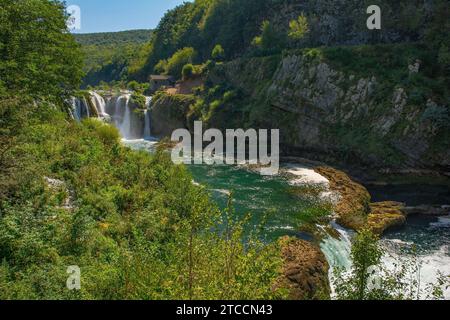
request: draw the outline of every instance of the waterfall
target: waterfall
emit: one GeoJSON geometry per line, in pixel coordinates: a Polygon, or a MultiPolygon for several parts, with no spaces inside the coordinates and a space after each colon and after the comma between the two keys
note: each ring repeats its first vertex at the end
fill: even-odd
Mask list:
{"type": "Polygon", "coordinates": [[[80,100],[74,97],[71,98],[71,103],[72,109],[70,110],[72,118],[76,120],[77,121],[81,121],[81,115],[80,104],[80,100]]]}
{"type": "Polygon", "coordinates": [[[120,125],[119,126],[119,130],[121,133],[122,137],[126,139],[130,139],[131,137],[131,112],[132,112],[129,105],[130,99],[130,94],[129,96],[128,94],[124,96],[125,102],[125,113],[122,121],[120,125]]]}
{"type": "Polygon", "coordinates": [[[330,267],[329,272],[329,277],[331,288],[331,296],[334,297],[335,295],[334,278],[334,268],[342,268],[347,271],[351,270],[352,265],[351,256],[351,244],[352,232],[341,227],[336,222],[332,222],[332,226],[338,233],[338,237],[333,237],[331,234],[330,236],[322,226],[317,226],[323,229],[327,235],[322,241],[320,245],[321,249],[325,256],[328,262],[330,267]]]}
{"type": "Polygon", "coordinates": [[[147,139],[151,137],[151,125],[150,110],[150,106],[152,98],[150,97],[146,97],[146,109],[144,115],[145,120],[144,135],[144,139],[147,139]]]}
{"type": "Polygon", "coordinates": [[[84,109],[86,113],[86,117],[89,118],[90,116],[90,109],[85,97],[83,97],[82,101],[83,107],[83,111],[84,109]]]}
{"type": "Polygon", "coordinates": [[[112,123],[119,131],[121,135],[125,139],[139,139],[151,137],[151,126],[150,111],[151,97],[146,97],[145,110],[137,110],[138,107],[131,102],[131,98],[132,94],[128,92],[123,92],[115,96],[104,98],[98,93],[94,91],[89,91],[89,97],[71,98],[70,103],[72,106],[70,113],[74,120],[80,121],[84,118],[95,116],[104,121],[112,123]]]}
{"type": "Polygon", "coordinates": [[[351,240],[352,236],[351,232],[341,227],[337,223],[333,222],[332,226],[338,233],[340,237],[336,238],[330,235],[323,239],[321,244],[321,248],[327,258],[331,269],[338,267],[343,267],[347,269],[351,268],[351,240]]]}
{"type": "Polygon", "coordinates": [[[77,98],[73,97],[70,102],[71,106],[71,111],[70,111],[72,118],[76,120],[77,121],[81,121],[82,119],[90,116],[89,107],[85,98],[77,98]]]}
{"type": "Polygon", "coordinates": [[[92,104],[95,108],[99,117],[104,119],[108,119],[110,117],[109,116],[106,112],[106,104],[104,98],[97,93],[93,91],[90,91],[91,100],[92,104]]]}
{"type": "MultiPolygon", "coordinates": [[[[448,240],[441,243],[435,243],[436,249],[418,254],[415,262],[421,265],[419,274],[414,270],[407,270],[405,275],[407,279],[413,279],[420,280],[420,299],[426,299],[427,290],[425,290],[428,284],[437,282],[440,271],[445,275],[450,275],[450,256],[449,258],[450,246],[448,240]]],[[[351,252],[351,242],[354,232],[343,228],[336,223],[332,223],[332,227],[338,232],[338,238],[331,235],[326,236],[322,241],[320,246],[330,266],[329,276],[332,292],[332,298],[335,297],[334,276],[333,271],[336,267],[344,269],[344,276],[352,269],[351,252]]],[[[407,254],[408,250],[412,248],[416,245],[416,241],[409,242],[399,239],[395,239],[383,237],[380,243],[383,254],[381,261],[384,268],[392,272],[398,269],[398,265],[410,265],[413,261],[414,255],[407,254]]],[[[428,230],[422,231],[427,234],[436,234],[445,232],[449,227],[450,223],[445,224],[445,219],[440,218],[438,223],[432,224],[428,230]]],[[[444,288],[444,293],[445,299],[450,299],[450,288],[444,288]]],[[[426,245],[434,243],[432,237],[428,237],[426,245]]]]}

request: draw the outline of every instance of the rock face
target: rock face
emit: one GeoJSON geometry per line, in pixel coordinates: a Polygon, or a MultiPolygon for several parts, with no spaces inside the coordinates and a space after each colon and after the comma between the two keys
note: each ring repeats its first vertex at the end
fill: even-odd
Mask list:
{"type": "Polygon", "coordinates": [[[412,207],[408,207],[404,208],[404,210],[407,214],[408,215],[418,215],[437,216],[445,216],[450,215],[450,206],[448,205],[436,206],[425,205],[421,205],[421,206],[412,207]]]}
{"type": "Polygon", "coordinates": [[[320,299],[329,297],[330,293],[330,289],[328,277],[329,266],[325,257],[319,248],[308,242],[287,237],[281,239],[282,255],[284,259],[284,276],[279,285],[289,289],[289,298],[293,300],[320,299]]]}
{"type": "Polygon", "coordinates": [[[186,118],[189,107],[195,100],[193,96],[176,94],[175,95],[160,93],[153,96],[151,111],[152,134],[156,137],[171,137],[173,130],[187,128],[187,122],[186,118]]]}
{"type": "MultiPolygon", "coordinates": [[[[309,158],[313,155],[319,160],[329,162],[329,157],[376,168],[409,169],[428,169],[444,172],[450,172],[449,126],[438,120],[449,118],[448,97],[442,96],[436,101],[436,95],[429,89],[414,85],[402,85],[401,81],[412,81],[416,77],[425,78],[422,66],[412,60],[413,73],[406,60],[394,70],[387,69],[379,73],[375,68],[368,71],[347,66],[353,63],[364,64],[375,53],[368,50],[362,58],[357,47],[327,52],[319,49],[286,54],[281,57],[244,58],[216,66],[206,81],[216,85],[231,85],[251,100],[242,107],[246,110],[239,125],[280,129],[280,143],[284,154],[309,158]],[[394,83],[386,74],[397,74],[399,83],[394,83]]],[[[390,47],[392,56],[405,54],[401,49],[390,47]]]]}

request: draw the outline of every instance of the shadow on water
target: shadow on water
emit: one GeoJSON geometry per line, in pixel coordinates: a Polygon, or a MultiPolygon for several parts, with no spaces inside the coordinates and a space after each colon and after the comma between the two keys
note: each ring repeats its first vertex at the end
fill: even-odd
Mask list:
{"type": "Polygon", "coordinates": [[[428,205],[450,205],[450,185],[413,184],[398,184],[396,185],[386,185],[382,186],[374,185],[367,186],[368,191],[371,193],[373,202],[388,201],[393,201],[404,202],[408,206],[417,206],[425,204],[428,205]]]}

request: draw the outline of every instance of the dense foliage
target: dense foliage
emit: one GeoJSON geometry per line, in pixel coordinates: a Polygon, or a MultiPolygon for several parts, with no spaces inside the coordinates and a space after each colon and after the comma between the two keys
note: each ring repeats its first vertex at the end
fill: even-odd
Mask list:
{"type": "Polygon", "coordinates": [[[45,97],[59,100],[72,90],[78,88],[82,75],[81,68],[82,60],[79,47],[66,28],[66,17],[64,7],[59,1],[23,0],[14,1],[6,0],[0,0],[0,85],[11,91],[25,93],[35,96],[45,97]]]}
{"type": "Polygon", "coordinates": [[[0,255],[3,262],[0,268],[1,299],[50,299],[71,298],[92,299],[267,298],[282,297],[271,289],[271,283],[276,280],[281,259],[276,258],[278,254],[275,246],[267,247],[255,241],[244,248],[240,237],[241,227],[230,222],[229,234],[222,233],[219,211],[209,201],[205,190],[192,184],[192,179],[184,167],[174,167],[167,155],[160,153],[153,156],[131,151],[120,145],[117,130],[96,120],[87,120],[83,123],[67,122],[64,115],[44,105],[33,107],[20,100],[2,99],[1,119],[17,125],[16,117],[23,118],[24,124],[16,133],[11,133],[7,136],[15,140],[2,159],[2,193],[0,227],[0,255]],[[66,268],[72,265],[80,266],[82,273],[81,291],[71,292],[65,286],[67,277],[66,268]],[[62,182],[51,184],[50,178],[62,182]],[[25,117],[21,112],[28,109],[25,117]]]}
{"type": "Polygon", "coordinates": [[[152,34],[152,30],[142,29],[144,30],[135,30],[116,32],[93,33],[87,34],[73,34],[77,42],[84,46],[92,45],[107,46],[118,46],[126,44],[140,44],[150,41],[152,34]]]}
{"type": "Polygon", "coordinates": [[[102,82],[108,82],[126,80],[133,71],[142,68],[147,56],[150,52],[151,48],[149,42],[152,36],[152,30],[131,30],[132,31],[84,34],[74,34],[75,38],[82,47],[84,58],[84,71],[86,75],[84,79],[85,86],[88,85],[95,86],[102,82]]]}
{"type": "MultiPolygon", "coordinates": [[[[79,46],[66,30],[64,6],[55,0],[0,0],[0,299],[269,299],[286,297],[284,290],[275,290],[273,285],[280,277],[282,261],[278,244],[262,244],[255,235],[243,240],[243,222],[235,221],[231,202],[223,213],[212,203],[206,189],[192,184],[192,178],[184,166],[174,166],[166,154],[160,150],[155,155],[132,151],[121,144],[115,128],[91,118],[77,124],[64,113],[64,102],[80,84],[82,57],[79,46]],[[81,267],[81,291],[71,291],[66,288],[67,268],[74,265],[81,267]]],[[[168,12],[151,38],[144,32],[79,36],[85,55],[85,84],[97,84],[103,81],[121,81],[134,91],[132,101],[143,108],[146,86],[129,79],[148,80],[148,75],[156,71],[187,79],[212,67],[218,79],[225,79],[222,61],[243,56],[250,59],[258,55],[261,68],[260,82],[245,79],[254,93],[265,84],[266,74],[273,74],[283,53],[299,52],[309,58],[323,60],[345,72],[357,75],[376,74],[390,88],[400,82],[408,88],[418,88],[413,101],[421,105],[431,91],[441,103],[447,97],[449,64],[448,21],[448,3],[438,0],[431,12],[412,14],[417,1],[381,2],[395,25],[393,34],[408,42],[421,41],[420,45],[390,46],[359,46],[304,50],[305,46],[351,44],[355,37],[362,43],[390,42],[389,33],[381,32],[370,37],[356,31],[366,21],[353,14],[355,4],[363,9],[367,1],[355,0],[340,2],[309,0],[300,5],[294,0],[197,0],[182,5],[168,12]],[[406,67],[412,57],[440,63],[429,63],[422,75],[410,76],[406,67]],[[323,23],[316,15],[337,13],[344,17],[335,25],[323,23]],[[380,66],[379,60],[390,62],[380,66]]],[[[188,113],[178,112],[176,116],[203,120],[218,127],[252,125],[267,115],[264,103],[228,83],[206,83],[191,95],[182,96],[188,103],[188,113]],[[252,109],[254,103],[263,107],[252,109]]],[[[349,276],[336,283],[338,299],[396,299],[415,298],[406,290],[417,284],[405,282],[405,268],[393,274],[383,270],[385,278],[376,289],[370,289],[368,267],[380,265],[381,254],[377,238],[364,230],[356,237],[352,252],[353,268],[349,276]]],[[[447,108],[436,106],[424,114],[424,121],[439,121],[442,126],[449,125],[447,108]]],[[[360,142],[353,132],[347,138],[350,143],[364,144],[369,148],[380,141],[363,134],[360,142]]],[[[315,223],[329,212],[328,208],[318,208],[305,213],[305,219],[315,223]]],[[[335,136],[348,134],[348,129],[331,128],[335,136]]],[[[154,99],[164,97],[161,91],[154,99]]]]}
{"type": "Polygon", "coordinates": [[[124,43],[122,44],[90,45],[82,46],[82,50],[85,58],[84,71],[86,74],[83,80],[85,86],[95,86],[103,82],[114,82],[123,81],[127,82],[131,74],[142,68],[151,49],[150,43],[124,43]]]}
{"type": "Polygon", "coordinates": [[[430,6],[425,6],[420,0],[380,1],[379,5],[383,8],[383,29],[379,32],[369,32],[366,27],[366,9],[371,3],[365,0],[338,1],[320,0],[309,0],[301,2],[297,0],[197,0],[193,2],[187,2],[167,12],[151,35],[151,39],[144,44],[143,30],[135,33],[101,34],[87,35],[79,41],[86,45],[84,49],[88,57],[86,71],[90,72],[85,80],[86,85],[96,85],[101,81],[131,80],[148,81],[148,76],[155,72],[167,72],[165,63],[175,54],[184,48],[192,48],[197,53],[191,63],[199,64],[211,59],[218,60],[213,51],[220,48],[220,60],[229,60],[246,55],[270,55],[284,50],[309,47],[422,41],[428,44],[434,55],[447,70],[450,55],[448,39],[449,25],[449,3],[444,0],[437,0],[430,6]],[[330,18],[320,20],[321,16],[330,18]]]}
{"type": "MultiPolygon", "coordinates": [[[[179,6],[167,13],[161,21],[152,38],[152,49],[149,53],[145,67],[132,75],[143,81],[148,74],[153,72],[153,68],[162,60],[168,59],[177,51],[186,47],[193,47],[198,54],[196,63],[208,60],[214,47],[219,43],[224,50],[225,58],[231,59],[247,54],[254,54],[253,45],[255,37],[261,36],[261,28],[271,35],[274,41],[274,49],[298,48],[303,47],[365,44],[420,41],[435,42],[434,50],[442,50],[441,57],[445,62],[448,51],[448,1],[438,0],[430,6],[425,6],[422,1],[379,1],[378,5],[383,8],[383,29],[379,32],[369,32],[366,27],[366,9],[372,2],[363,0],[340,1],[318,0],[299,1],[295,0],[197,0],[179,6]],[[283,41],[288,35],[290,41],[283,41]],[[323,16],[330,18],[319,19],[323,16]]],[[[266,47],[271,45],[268,41],[266,47]]]]}
{"type": "MultiPolygon", "coordinates": [[[[184,166],[174,166],[167,154],[159,152],[154,155],[132,151],[121,144],[118,132],[115,128],[95,119],[88,119],[79,124],[69,118],[60,100],[79,83],[81,72],[80,55],[73,37],[67,33],[63,8],[58,2],[50,0],[21,0],[13,2],[1,0],[1,32],[0,145],[0,299],[266,299],[284,297],[284,290],[273,290],[273,283],[280,277],[281,257],[277,245],[266,245],[252,239],[244,246],[242,239],[243,222],[235,222],[232,205],[222,214],[210,200],[205,189],[192,183],[192,178],[184,166]],[[66,286],[68,266],[79,266],[81,270],[81,290],[70,291],[66,286]],[[44,42],[34,44],[32,37],[44,42]]],[[[138,93],[133,98],[142,103],[142,95],[138,93]]]]}

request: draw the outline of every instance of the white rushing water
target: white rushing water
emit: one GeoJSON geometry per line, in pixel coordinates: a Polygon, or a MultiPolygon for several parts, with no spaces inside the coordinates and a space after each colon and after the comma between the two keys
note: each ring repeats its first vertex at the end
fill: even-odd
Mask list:
{"type": "Polygon", "coordinates": [[[102,95],[94,91],[89,91],[89,104],[85,97],[71,99],[72,108],[71,113],[72,117],[77,121],[93,116],[93,112],[103,121],[112,123],[119,131],[123,139],[129,140],[140,139],[151,139],[151,114],[149,109],[151,105],[151,97],[146,97],[146,108],[142,111],[136,112],[136,107],[131,102],[131,92],[123,92],[116,96],[109,97],[105,99],[102,95]]]}
{"type": "Polygon", "coordinates": [[[124,115],[123,119],[119,125],[118,123],[118,127],[121,134],[124,139],[131,139],[131,111],[129,106],[130,98],[131,97],[128,93],[127,95],[123,96],[123,100],[125,100],[125,108],[124,115]]]}
{"type": "Polygon", "coordinates": [[[149,110],[150,110],[152,98],[150,97],[146,97],[146,109],[144,114],[145,120],[144,135],[144,139],[149,138],[151,138],[151,118],[149,110]]]}
{"type": "Polygon", "coordinates": [[[109,116],[106,112],[106,103],[103,97],[101,96],[97,93],[93,91],[90,92],[91,96],[91,100],[92,104],[96,107],[97,110],[97,114],[102,118],[108,118],[109,116]]]}
{"type": "MultiPolygon", "coordinates": [[[[419,266],[418,270],[410,269],[406,275],[406,279],[414,279],[418,281],[420,293],[419,299],[428,299],[430,292],[426,289],[431,284],[437,284],[440,276],[450,276],[450,246],[447,241],[442,242],[442,237],[438,234],[448,232],[450,217],[441,217],[439,221],[428,225],[420,235],[427,237],[420,240],[421,244],[427,248],[420,251],[413,255],[406,252],[419,244],[419,240],[413,241],[407,241],[388,236],[383,238],[380,243],[383,252],[382,263],[385,268],[392,272],[398,269],[398,265],[409,265],[413,262],[419,266]]],[[[333,286],[335,268],[344,268],[347,272],[351,270],[352,266],[351,257],[351,243],[354,232],[345,229],[332,222],[332,226],[338,233],[338,237],[329,235],[323,239],[320,246],[327,259],[330,266],[329,277],[332,289],[332,296],[334,297],[335,289],[333,286]]],[[[396,234],[402,235],[406,238],[414,235],[408,229],[396,234]]],[[[450,288],[444,288],[444,298],[450,301],[450,288]]]]}

